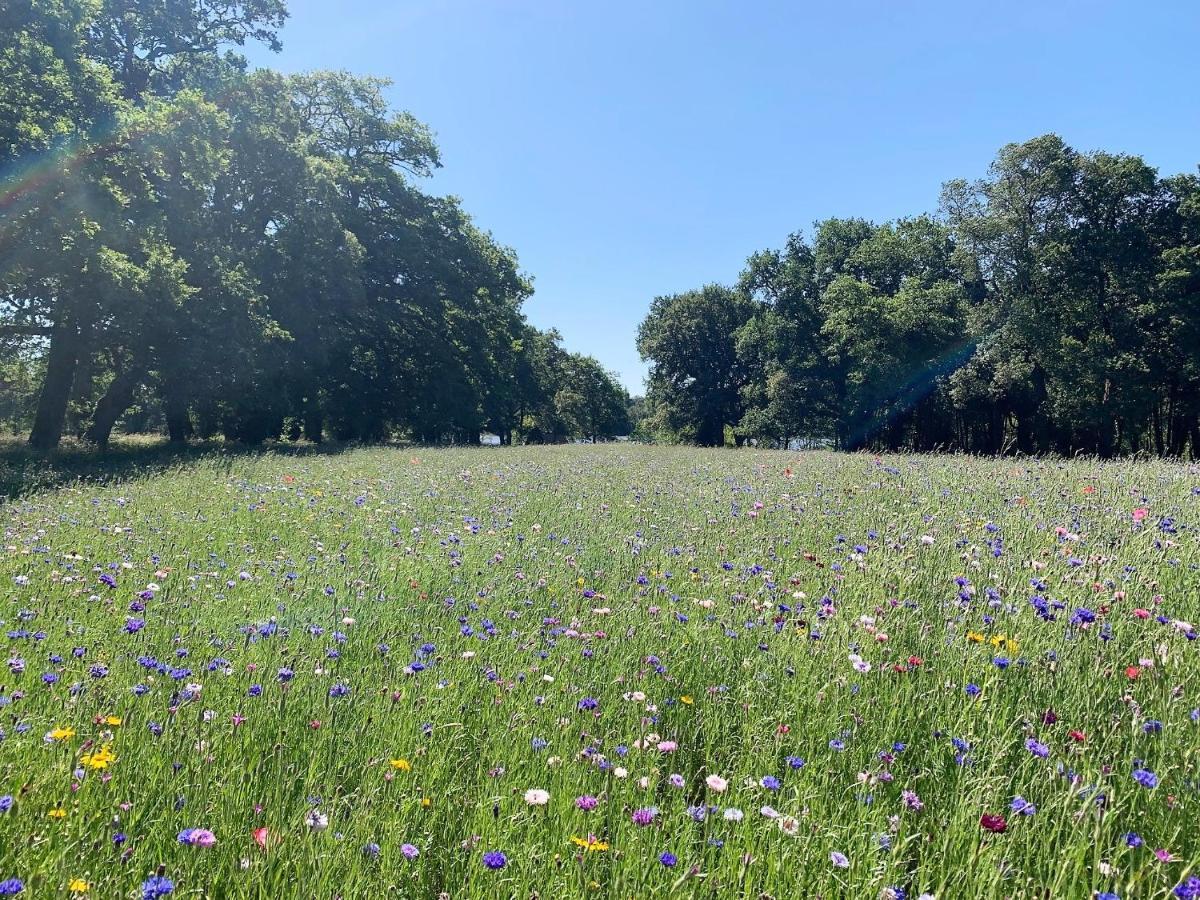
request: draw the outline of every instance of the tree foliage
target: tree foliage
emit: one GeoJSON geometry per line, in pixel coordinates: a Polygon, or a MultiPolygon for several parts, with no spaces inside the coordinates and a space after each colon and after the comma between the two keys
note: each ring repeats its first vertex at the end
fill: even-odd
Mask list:
{"type": "Polygon", "coordinates": [[[520,308],[532,289],[513,252],[476,227],[457,201],[421,191],[420,181],[441,164],[430,129],[387,102],[388,81],[335,71],[292,75],[249,70],[233,49],[253,40],[278,49],[277,33],[287,14],[282,0],[15,0],[0,10],[0,340],[12,357],[0,371],[3,415],[11,426],[29,426],[34,447],[51,448],[69,431],[103,446],[123,419],[143,427],[158,421],[176,441],[218,434],[243,443],[278,438],[377,440],[397,434],[421,441],[474,441],[485,427],[507,440],[611,436],[627,428],[624,390],[597,363],[562,351],[557,334],[539,332],[526,322],[520,308]]]}

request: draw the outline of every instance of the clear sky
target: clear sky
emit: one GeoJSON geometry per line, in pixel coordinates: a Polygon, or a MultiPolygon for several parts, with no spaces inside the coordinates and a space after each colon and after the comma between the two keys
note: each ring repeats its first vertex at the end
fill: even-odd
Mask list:
{"type": "Polygon", "coordinates": [[[636,328],[654,296],[736,278],[746,257],[829,215],[859,215],[878,220],[934,210],[943,180],[982,176],[999,146],[1054,130],[1078,149],[1138,153],[1165,174],[1194,170],[1200,159],[1200,7],[1197,0],[856,0],[723,0],[291,0],[282,55],[251,51],[253,61],[283,69],[340,68],[394,79],[391,100],[435,129],[445,165],[426,188],[460,196],[479,224],[517,252],[537,291],[525,308],[534,325],[559,328],[569,349],[593,354],[638,394],[645,371],[635,348],[636,328]]]}

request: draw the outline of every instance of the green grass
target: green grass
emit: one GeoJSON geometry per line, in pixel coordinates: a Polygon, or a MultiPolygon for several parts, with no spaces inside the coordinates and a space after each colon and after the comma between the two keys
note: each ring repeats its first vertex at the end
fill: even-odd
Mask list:
{"type": "Polygon", "coordinates": [[[140,897],[142,881],[161,869],[181,898],[486,897],[876,897],[891,887],[943,897],[1166,897],[1200,862],[1198,647],[1182,624],[1200,618],[1200,469],[1163,462],[1027,461],[651,448],[623,446],[186,456],[131,478],[137,467],[109,468],[100,482],[58,477],[52,490],[17,490],[1,511],[0,576],[10,662],[0,673],[0,794],[16,798],[0,819],[0,879],[21,878],[27,897],[66,896],[72,879],[88,881],[92,898],[140,897]],[[108,744],[116,761],[78,777],[83,755],[108,744]],[[176,837],[183,828],[212,829],[215,847],[182,846],[176,837]],[[983,813],[1007,816],[1004,834],[981,829],[983,813]],[[585,853],[570,840],[592,834],[609,849],[585,853]],[[1135,762],[1158,776],[1153,790],[1134,781],[1135,762]],[[794,835],[760,811],[765,805],[794,820],[794,835]],[[1037,805],[1032,817],[1009,809],[1015,794],[1037,805]],[[644,748],[650,735],[678,744],[673,753],[644,748]],[[545,807],[523,802],[528,789],[549,791],[545,807]],[[504,869],[486,869],[483,854],[504,851],[504,869]],[[634,824],[633,810],[656,808],[651,825],[634,824]],[[305,824],[314,809],[329,819],[324,831],[305,824]],[[728,780],[724,793],[705,786],[710,774],[728,780]],[[1046,745],[1045,759],[1025,749],[1029,738],[1046,745]],[[700,822],[688,813],[694,806],[717,807],[700,822]],[[909,808],[901,792],[915,791],[924,808],[909,808]],[[575,806],[584,794],[600,801],[590,812],[575,806]],[[1048,621],[1029,600],[1046,597],[1048,621]],[[252,832],[270,829],[266,852],[252,832]],[[46,742],[59,726],[75,735],[46,742]]]}

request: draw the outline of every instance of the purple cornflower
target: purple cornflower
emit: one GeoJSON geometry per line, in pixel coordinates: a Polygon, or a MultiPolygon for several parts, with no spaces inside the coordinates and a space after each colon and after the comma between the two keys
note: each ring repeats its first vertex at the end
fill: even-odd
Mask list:
{"type": "Polygon", "coordinates": [[[490,851],[483,854],[483,863],[489,870],[498,870],[504,868],[507,863],[507,859],[505,855],[502,851],[490,851]]]}
{"type": "Polygon", "coordinates": [[[656,808],[651,807],[647,808],[640,808],[635,810],[632,815],[632,821],[639,826],[647,826],[652,823],[657,813],[656,808]]]}
{"type": "Polygon", "coordinates": [[[596,808],[598,801],[596,797],[589,795],[584,795],[576,798],[575,804],[580,810],[589,811],[596,808]]]}
{"type": "Polygon", "coordinates": [[[677,857],[671,852],[667,851],[662,853],[659,858],[660,863],[667,868],[674,867],[677,863],[677,857]]]}
{"type": "Polygon", "coordinates": [[[1155,788],[1158,784],[1158,778],[1152,771],[1140,768],[1134,770],[1132,774],[1133,779],[1140,785],[1149,789],[1155,788]]]}

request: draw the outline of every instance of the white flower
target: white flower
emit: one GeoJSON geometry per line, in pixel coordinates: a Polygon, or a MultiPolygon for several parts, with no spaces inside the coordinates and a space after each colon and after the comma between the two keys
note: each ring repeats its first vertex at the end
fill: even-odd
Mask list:
{"type": "Polygon", "coordinates": [[[709,789],[718,793],[723,792],[728,788],[727,780],[715,774],[710,774],[706,779],[706,783],[709,789]]]}
{"type": "Polygon", "coordinates": [[[550,798],[549,792],[542,789],[530,789],[525,792],[524,797],[525,803],[531,806],[543,806],[547,804],[550,798]]]}
{"type": "Polygon", "coordinates": [[[921,535],[920,542],[924,545],[929,546],[934,544],[935,540],[933,536],[929,535],[921,535]]]}
{"type": "Polygon", "coordinates": [[[760,810],[761,815],[769,819],[778,819],[780,814],[770,806],[764,805],[760,810]]]}
{"type": "Polygon", "coordinates": [[[723,817],[726,821],[737,822],[743,821],[744,813],[740,809],[731,807],[724,810],[723,817]]]}
{"type": "Polygon", "coordinates": [[[623,767],[616,767],[613,771],[614,776],[619,779],[625,779],[628,775],[628,771],[623,767]]]}
{"type": "Polygon", "coordinates": [[[318,831],[322,831],[328,827],[328,817],[317,809],[313,809],[308,814],[305,820],[308,827],[313,830],[318,831]]]}
{"type": "Polygon", "coordinates": [[[794,836],[798,834],[800,828],[800,824],[799,820],[792,816],[783,816],[776,819],[777,825],[782,832],[790,836],[794,836]]]}

